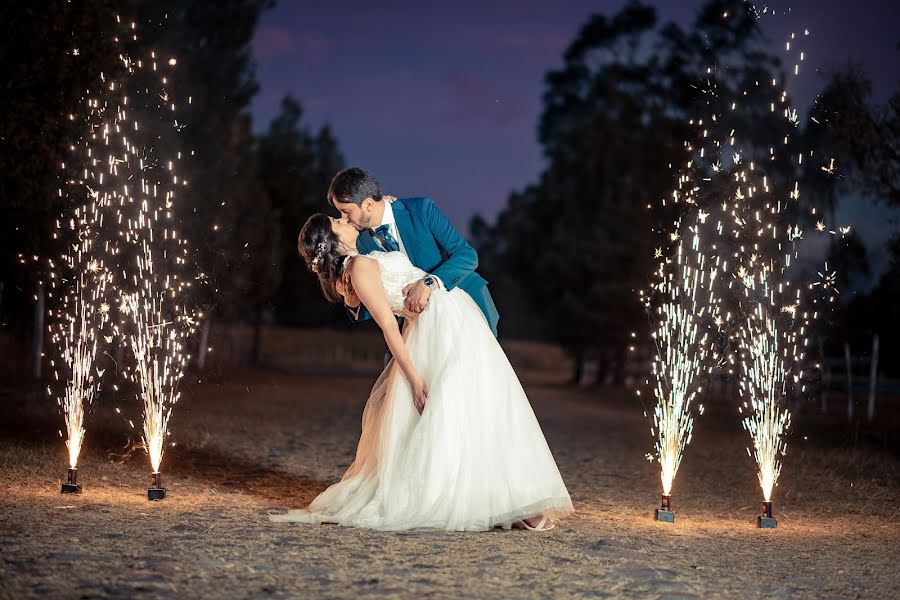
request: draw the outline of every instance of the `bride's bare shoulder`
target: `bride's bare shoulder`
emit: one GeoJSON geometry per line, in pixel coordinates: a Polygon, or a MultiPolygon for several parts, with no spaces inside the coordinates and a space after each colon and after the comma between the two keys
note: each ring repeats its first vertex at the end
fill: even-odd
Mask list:
{"type": "Polygon", "coordinates": [[[377,272],[379,265],[377,260],[371,257],[365,255],[357,254],[347,259],[347,263],[346,270],[352,275],[357,274],[361,275],[370,272],[377,272]]]}

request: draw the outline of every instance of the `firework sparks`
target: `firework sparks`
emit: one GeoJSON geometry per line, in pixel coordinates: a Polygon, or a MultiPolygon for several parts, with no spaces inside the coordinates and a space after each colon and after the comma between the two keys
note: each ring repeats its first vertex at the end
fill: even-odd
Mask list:
{"type": "Polygon", "coordinates": [[[47,259],[50,292],[49,333],[57,355],[49,360],[55,382],[47,388],[48,394],[55,395],[66,424],[65,438],[69,457],[69,489],[63,486],[64,491],[75,491],[75,471],[85,436],[85,417],[99,390],[103,371],[95,368],[100,340],[104,339],[103,330],[109,318],[108,305],[104,300],[112,277],[103,260],[106,216],[110,208],[110,197],[93,190],[97,152],[102,145],[95,136],[103,117],[103,109],[87,102],[87,110],[69,115],[69,120],[82,123],[81,137],[69,144],[70,157],[61,166],[66,181],[57,194],[67,202],[56,223],[53,238],[62,248],[59,259],[47,259]]]}
{"type": "Polygon", "coordinates": [[[740,380],[741,394],[750,399],[750,415],[743,419],[742,424],[750,434],[754,447],[753,455],[759,467],[758,477],[765,501],[770,503],[773,489],[781,472],[781,465],[778,457],[786,451],[786,444],[783,438],[790,425],[790,413],[782,407],[781,401],[786,392],[785,359],[778,345],[783,336],[775,320],[765,317],[762,327],[752,319],[748,319],[745,328],[739,329],[743,376],[740,380]]]}
{"type": "Polygon", "coordinates": [[[675,244],[672,258],[664,257],[661,249],[656,249],[655,256],[660,259],[656,275],[656,282],[644,296],[646,309],[654,328],[652,335],[656,351],[652,363],[653,391],[656,402],[651,433],[655,438],[655,453],[646,455],[649,460],[657,460],[661,468],[660,475],[663,493],[663,507],[656,512],[658,520],[670,521],[674,519],[670,499],[672,487],[686,447],[693,437],[693,406],[697,396],[702,390],[699,384],[701,371],[708,369],[708,360],[713,354],[714,337],[710,333],[720,321],[719,302],[714,293],[715,284],[721,270],[719,258],[706,253],[703,236],[709,213],[697,207],[696,187],[688,177],[681,177],[678,196],[690,212],[685,218],[696,219],[685,226],[685,220],[675,221],[676,234],[669,237],[675,244]],[[684,235],[677,233],[681,227],[685,228],[684,235]]]}
{"type": "MultiPolygon", "coordinates": [[[[797,220],[802,217],[795,201],[801,197],[797,180],[783,181],[765,171],[765,166],[782,157],[791,161],[796,172],[802,171],[804,157],[814,155],[793,145],[790,131],[798,126],[797,111],[788,105],[788,92],[772,90],[777,97],[769,103],[772,109],[782,103],[787,121],[773,122],[771,126],[785,128],[782,151],[770,146],[759,148],[739,130],[731,129],[720,136],[718,155],[713,148],[709,153],[717,162],[711,166],[719,192],[732,199],[721,204],[716,219],[729,225],[720,247],[721,254],[732,267],[731,278],[723,278],[728,290],[721,291],[730,311],[738,317],[726,325],[727,338],[738,367],[737,377],[742,400],[739,406],[743,427],[749,432],[753,450],[746,451],[757,462],[759,482],[764,496],[766,519],[774,526],[771,516],[771,498],[781,473],[781,458],[787,451],[785,436],[791,425],[791,415],[785,405],[787,397],[805,392],[804,365],[812,321],[819,311],[805,309],[807,303],[816,301],[801,295],[801,289],[833,288],[835,274],[827,270],[819,273],[820,281],[809,286],[797,285],[790,271],[799,255],[798,242],[804,238],[797,220]],[[729,153],[733,158],[730,168],[720,167],[729,153]]],[[[819,218],[814,230],[819,233],[826,232],[825,223],[819,218]]],[[[833,159],[822,170],[831,175],[835,168],[833,159]]],[[[757,121],[752,106],[747,106],[750,123],[757,121]]],[[[739,113],[743,108],[734,102],[731,108],[739,113]]]]}
{"type": "MultiPolygon", "coordinates": [[[[827,270],[819,273],[820,281],[809,286],[797,285],[790,269],[800,254],[796,243],[803,238],[799,224],[790,222],[801,216],[791,203],[778,199],[785,191],[789,201],[800,198],[799,182],[778,182],[760,168],[761,160],[731,174],[734,181],[746,182],[755,195],[742,202],[735,202],[731,208],[736,226],[732,232],[731,260],[740,267],[734,280],[742,283],[739,290],[732,288],[735,311],[743,317],[730,333],[739,359],[739,389],[743,401],[739,407],[743,426],[750,435],[753,450],[746,449],[757,464],[757,475],[764,498],[764,514],[759,521],[761,527],[775,527],[771,512],[772,493],[778,482],[782,467],[780,459],[787,451],[785,436],[791,425],[791,415],[785,404],[787,398],[805,392],[804,365],[812,321],[818,314],[818,310],[804,310],[805,304],[816,301],[801,294],[801,289],[834,287],[835,274],[827,270]]],[[[804,155],[813,156],[811,152],[789,148],[791,136],[784,134],[784,155],[791,158],[799,172],[802,168],[804,155]]],[[[796,110],[788,107],[784,109],[793,128],[797,125],[796,110]]],[[[832,158],[822,169],[827,174],[832,176],[836,167],[832,158]]],[[[826,224],[819,218],[814,226],[817,233],[826,232],[826,224]]],[[[787,103],[787,91],[778,93],[780,103],[787,103]]],[[[773,158],[777,153],[770,147],[769,156],[773,158]]],[[[795,47],[801,61],[804,52],[795,47]]]]}
{"type": "Polygon", "coordinates": [[[133,324],[132,331],[128,335],[128,342],[134,354],[135,362],[134,373],[140,387],[144,418],[142,438],[150,459],[153,472],[159,473],[167,427],[173,406],[180,397],[177,386],[189,357],[184,353],[183,342],[186,333],[192,330],[183,323],[161,321],[166,309],[167,291],[155,289],[151,279],[146,279],[144,288],[128,295],[126,299],[133,324]]]}
{"type": "MultiPolygon", "coordinates": [[[[801,295],[801,289],[833,289],[837,274],[827,268],[819,273],[819,281],[806,286],[795,285],[788,273],[799,254],[797,242],[804,238],[798,220],[799,181],[781,182],[762,169],[777,160],[791,160],[795,172],[804,169],[803,159],[814,154],[796,149],[790,131],[800,126],[797,111],[787,105],[787,91],[776,92],[776,98],[768,101],[758,80],[752,90],[737,90],[735,101],[717,90],[717,69],[710,66],[707,82],[711,89],[707,97],[719,100],[719,110],[707,99],[713,111],[696,143],[684,142],[691,153],[687,173],[679,176],[679,192],[673,196],[684,200],[685,221],[692,223],[689,247],[677,232],[668,235],[675,244],[675,259],[662,259],[654,291],[662,299],[653,328],[657,352],[652,365],[657,403],[652,432],[657,439],[655,458],[660,461],[665,504],[686,445],[691,441],[693,418],[689,407],[699,391],[695,378],[706,370],[711,372],[721,365],[728,365],[727,374],[738,377],[743,427],[749,432],[754,450],[746,449],[758,465],[758,477],[766,504],[767,523],[771,523],[771,496],[781,473],[780,458],[786,451],[785,435],[791,424],[790,412],[784,407],[787,396],[805,391],[803,363],[811,324],[820,311],[805,309],[810,299],[801,295]],[[741,118],[762,129],[759,118],[772,119],[771,127],[787,127],[782,148],[756,146],[750,137],[742,137],[741,118]],[[707,222],[715,224],[715,232],[702,236],[698,233],[707,222]],[[762,118],[754,103],[758,100],[771,110],[762,118]],[[777,105],[784,105],[784,119],[775,122],[777,105]],[[690,252],[692,269],[680,268],[690,252]],[[722,334],[718,339],[711,343],[710,331],[722,334]]],[[[652,318],[654,305],[652,293],[642,297],[652,318]]],[[[820,169],[830,176],[836,170],[833,159],[820,169]]],[[[815,232],[826,232],[825,222],[818,218],[815,232]]],[[[703,124],[703,120],[691,118],[690,125],[703,124]]]]}
{"type": "MultiPolygon", "coordinates": [[[[86,409],[93,403],[100,386],[100,376],[93,369],[98,349],[98,331],[106,320],[106,314],[97,309],[97,300],[105,291],[109,276],[105,273],[93,278],[87,271],[77,274],[69,289],[58,288],[63,295],[62,307],[51,313],[51,336],[60,354],[60,362],[52,361],[55,379],[65,382],[64,391],[57,401],[65,419],[70,469],[76,468],[85,433],[84,422],[86,409]]],[[[69,265],[70,269],[78,267],[77,254],[69,265]]]]}
{"type": "MultiPolygon", "coordinates": [[[[95,195],[103,199],[116,230],[110,234],[106,246],[108,270],[116,273],[116,297],[93,303],[101,315],[117,314],[111,321],[115,336],[130,349],[135,362],[123,372],[134,383],[143,411],[142,439],[154,473],[159,473],[172,408],[179,398],[178,385],[190,356],[185,351],[185,341],[193,334],[198,315],[184,303],[190,285],[188,243],[174,226],[176,191],[188,183],[175,172],[181,153],[177,148],[179,127],[175,119],[175,94],[167,87],[173,78],[166,72],[177,65],[177,58],[161,59],[154,52],[136,61],[122,48],[120,74],[102,74],[103,92],[87,99],[87,106],[96,107],[99,121],[93,130],[92,169],[86,172],[95,195]]],[[[107,270],[101,261],[99,267],[89,266],[86,271],[103,273],[107,270]]],[[[130,36],[136,27],[130,23],[130,36]]]]}

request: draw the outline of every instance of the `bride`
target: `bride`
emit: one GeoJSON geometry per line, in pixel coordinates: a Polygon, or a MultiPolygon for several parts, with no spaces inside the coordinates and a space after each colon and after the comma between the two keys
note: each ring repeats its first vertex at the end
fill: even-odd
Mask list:
{"type": "Polygon", "coordinates": [[[404,310],[403,288],[425,276],[402,252],[372,252],[363,256],[356,251],[358,231],[348,221],[318,214],[309,219],[299,235],[299,252],[319,278],[325,298],[335,303],[355,294],[382,330],[393,358],[376,382],[363,413],[362,431],[354,462],[339,481],[320,494],[308,508],[269,517],[278,522],[334,523],[380,530],[432,529],[482,531],[498,526],[545,530],[554,528],[553,519],[573,513],[571,499],[526,396],[508,360],[475,302],[465,291],[435,289],[421,314],[410,314],[404,310]],[[395,315],[407,317],[402,336],[395,315]]]}

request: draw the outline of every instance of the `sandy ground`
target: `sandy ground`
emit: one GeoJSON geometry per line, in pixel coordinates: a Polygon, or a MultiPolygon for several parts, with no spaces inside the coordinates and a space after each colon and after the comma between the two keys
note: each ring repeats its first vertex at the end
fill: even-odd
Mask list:
{"type": "Polygon", "coordinates": [[[775,497],[778,529],[762,531],[755,526],[760,494],[735,409],[712,404],[698,421],[674,490],[675,525],[656,523],[651,516],[659,500],[658,469],[643,457],[653,444],[639,405],[622,390],[598,388],[587,390],[537,383],[525,384],[578,512],[552,532],[496,531],[484,533],[405,532],[383,533],[341,527],[269,523],[266,513],[304,506],[339,476],[352,459],[370,378],[309,377],[256,372],[237,375],[229,383],[190,384],[169,425],[177,445],[167,450],[163,463],[167,500],[147,502],[148,462],[126,421],[104,403],[90,415],[80,471],[83,495],[60,495],[67,451],[56,432],[63,420],[43,400],[26,403],[16,392],[0,395],[3,417],[0,426],[0,598],[264,597],[356,598],[373,596],[457,598],[642,597],[671,599],[704,597],[899,598],[900,584],[896,555],[900,542],[900,461],[879,450],[844,450],[794,438],[775,497]]]}

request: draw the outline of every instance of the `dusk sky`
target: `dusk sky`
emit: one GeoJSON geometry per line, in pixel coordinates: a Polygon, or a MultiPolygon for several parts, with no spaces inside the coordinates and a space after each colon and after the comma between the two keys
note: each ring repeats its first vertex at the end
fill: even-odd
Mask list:
{"type": "MultiPolygon", "coordinates": [[[[284,0],[263,16],[254,44],[260,90],[251,107],[257,129],[262,131],[278,110],[280,99],[289,92],[303,102],[306,122],[314,127],[330,122],[349,165],[366,167],[378,177],[385,191],[396,196],[430,195],[465,234],[470,218],[477,212],[491,220],[504,205],[509,192],[536,180],[543,164],[536,134],[545,72],[561,66],[563,51],[592,13],[612,14],[625,4],[624,0],[509,0],[438,2],[304,2],[284,0]]],[[[761,21],[772,42],[772,50],[780,53],[790,32],[810,29],[807,57],[808,72],[791,91],[806,106],[824,81],[813,69],[825,69],[856,60],[866,65],[874,80],[876,97],[883,101],[900,81],[900,35],[896,27],[900,13],[896,0],[863,0],[849,3],[832,0],[773,2],[761,21]]],[[[842,207],[838,218],[851,222],[870,239],[887,237],[889,212],[857,200],[842,207]]],[[[661,21],[675,21],[687,27],[703,2],[696,0],[656,2],[661,21]]]]}

